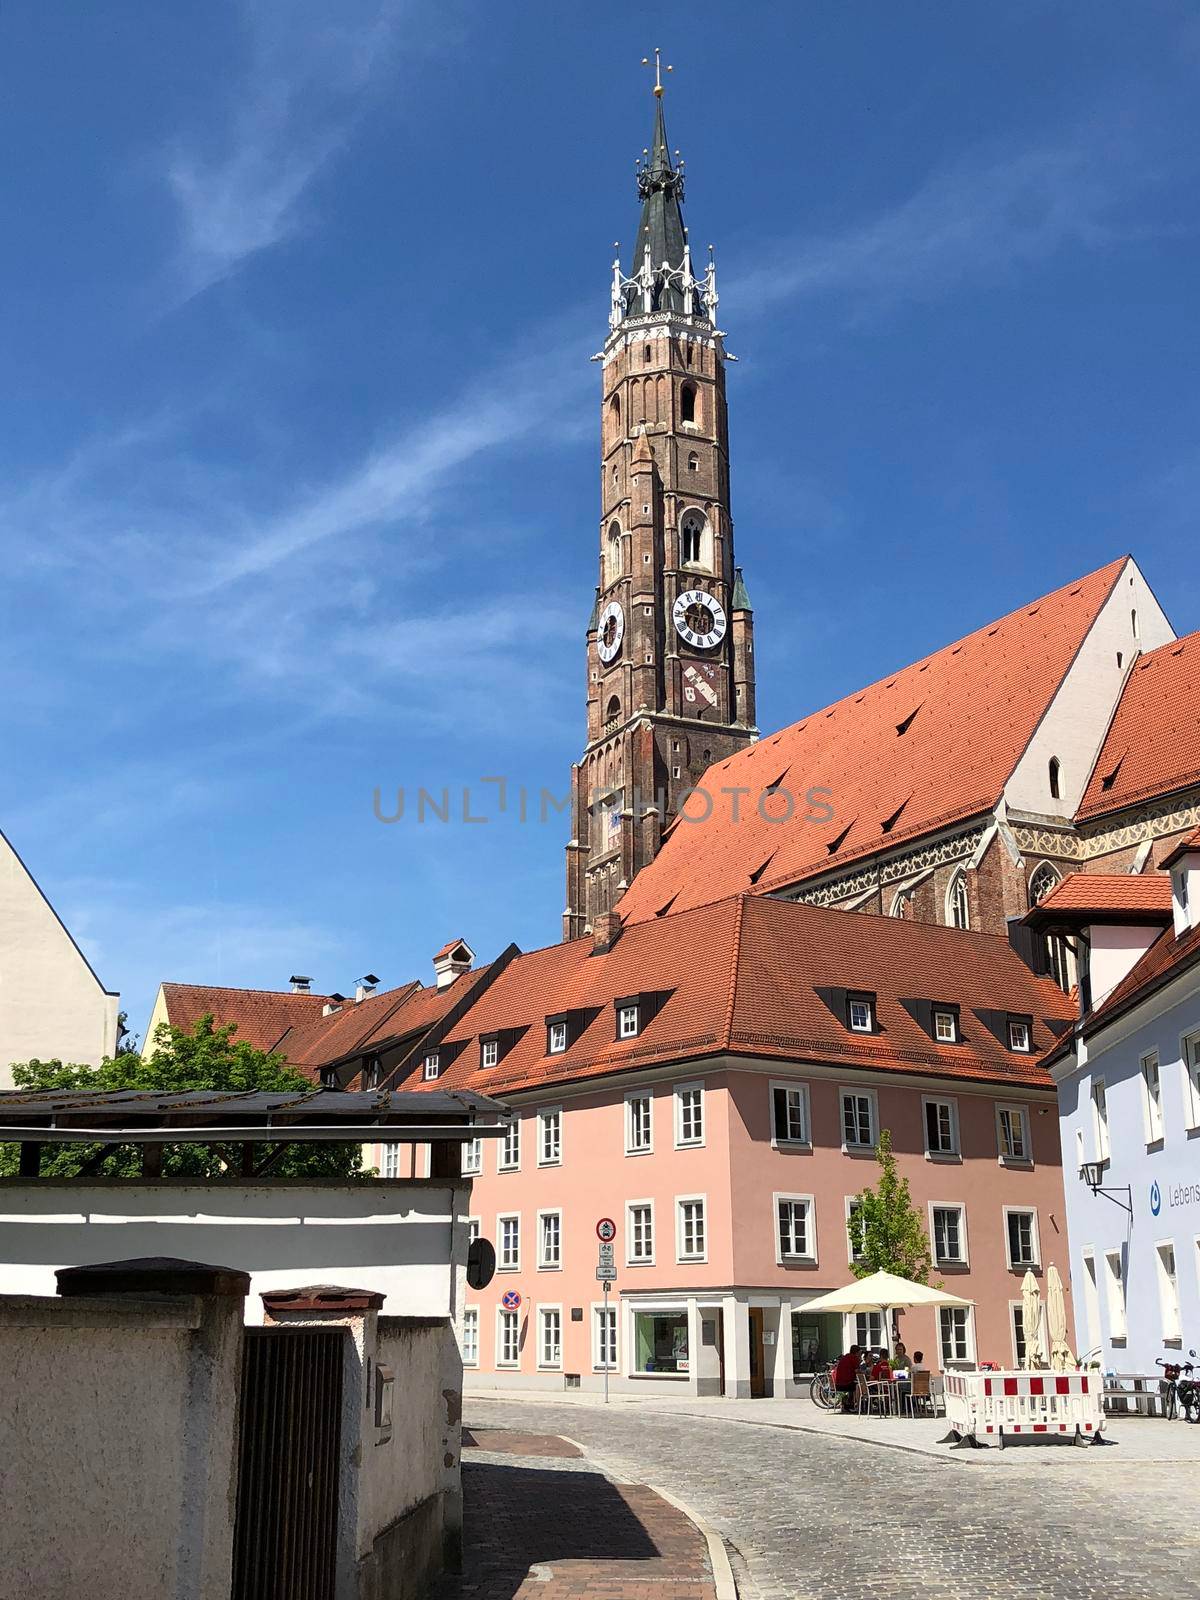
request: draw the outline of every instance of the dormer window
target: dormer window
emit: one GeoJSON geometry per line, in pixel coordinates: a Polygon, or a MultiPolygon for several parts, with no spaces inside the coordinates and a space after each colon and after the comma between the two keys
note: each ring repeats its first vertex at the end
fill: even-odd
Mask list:
{"type": "Polygon", "coordinates": [[[425,1080],[433,1080],[438,1078],[440,1070],[440,1059],[439,1052],[433,1051],[426,1054],[424,1061],[424,1068],[423,1075],[425,1080]]]}
{"type": "Polygon", "coordinates": [[[568,1042],[568,1030],[566,1021],[556,1021],[548,1024],[547,1029],[547,1054],[554,1054],[563,1053],[567,1050],[568,1042]]]}
{"type": "Polygon", "coordinates": [[[866,995],[848,996],[847,1003],[847,1015],[848,1025],[852,1032],[873,1033],[875,1028],[874,1003],[873,997],[866,995]]]}
{"type": "Polygon", "coordinates": [[[1011,1017],[1008,1020],[1008,1038],[1010,1050],[1017,1053],[1029,1053],[1031,1049],[1031,1026],[1028,1019],[1011,1017]]]}
{"type": "Polygon", "coordinates": [[[639,1032],[639,1006],[635,1003],[619,1005],[617,1017],[617,1039],[625,1039],[636,1037],[639,1032]]]}
{"type": "Polygon", "coordinates": [[[940,1043],[958,1043],[958,1018],[954,1011],[947,1009],[934,1009],[934,1033],[936,1041],[940,1043]]]}
{"type": "Polygon", "coordinates": [[[481,1068],[493,1068],[498,1064],[499,1056],[499,1041],[494,1038],[481,1040],[481,1068]]]}

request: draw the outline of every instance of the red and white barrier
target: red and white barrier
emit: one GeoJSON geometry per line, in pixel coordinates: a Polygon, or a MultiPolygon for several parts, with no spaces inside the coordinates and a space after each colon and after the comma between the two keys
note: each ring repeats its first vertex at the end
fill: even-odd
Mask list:
{"type": "Polygon", "coordinates": [[[1102,1374],[1092,1371],[1068,1373],[950,1373],[945,1380],[947,1421],[957,1442],[977,1442],[977,1434],[996,1434],[1002,1447],[1005,1434],[1073,1434],[1080,1438],[1098,1436],[1104,1425],[1102,1374]]]}

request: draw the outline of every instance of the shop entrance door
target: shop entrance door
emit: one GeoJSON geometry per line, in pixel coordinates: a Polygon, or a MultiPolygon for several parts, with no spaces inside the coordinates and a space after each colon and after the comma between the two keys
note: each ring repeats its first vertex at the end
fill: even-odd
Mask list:
{"type": "Polygon", "coordinates": [[[764,1397],[766,1393],[765,1372],[765,1356],[763,1336],[763,1325],[764,1313],[762,1307],[749,1307],[749,1325],[750,1394],[752,1398],[764,1397]]]}

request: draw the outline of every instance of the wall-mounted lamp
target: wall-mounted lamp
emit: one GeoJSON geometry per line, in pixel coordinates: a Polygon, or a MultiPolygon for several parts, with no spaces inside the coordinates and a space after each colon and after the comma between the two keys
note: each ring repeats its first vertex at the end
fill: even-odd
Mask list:
{"type": "Polygon", "coordinates": [[[1104,1186],[1102,1182],[1106,1164],[1101,1161],[1085,1162],[1080,1165],[1080,1176],[1094,1194],[1102,1194],[1126,1210],[1132,1220],[1133,1215],[1132,1200],[1132,1191],[1130,1186],[1104,1186]],[[1125,1195],[1127,1199],[1119,1199],[1119,1195],[1125,1195]]]}

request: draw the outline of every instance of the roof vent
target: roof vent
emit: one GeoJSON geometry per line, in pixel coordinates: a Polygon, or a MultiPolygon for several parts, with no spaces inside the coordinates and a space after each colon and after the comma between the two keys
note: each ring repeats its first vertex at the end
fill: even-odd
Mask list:
{"type": "Polygon", "coordinates": [[[901,722],[896,725],[896,735],[902,737],[908,730],[922,707],[923,701],[918,706],[911,711],[901,722]]]}
{"type": "Polygon", "coordinates": [[[355,1004],[361,1003],[367,997],[375,992],[380,981],[377,975],[368,973],[356,981],[355,996],[355,1004]]]}
{"type": "Polygon", "coordinates": [[[447,987],[463,974],[470,971],[474,960],[474,953],[464,940],[455,938],[442,947],[433,957],[433,965],[436,977],[436,987],[441,990],[447,987]]]}
{"type": "Polygon", "coordinates": [[[311,992],[312,977],[301,975],[292,975],[289,979],[292,994],[307,994],[311,992]]]}

